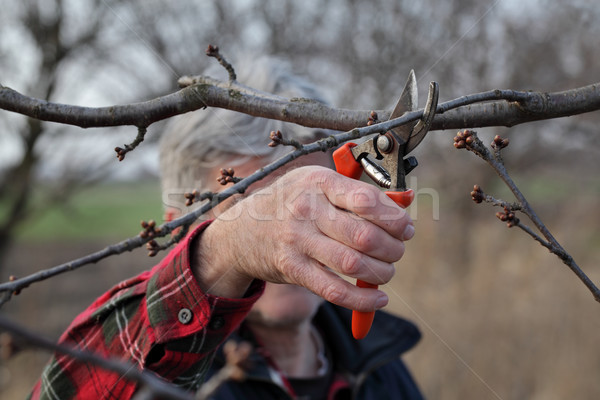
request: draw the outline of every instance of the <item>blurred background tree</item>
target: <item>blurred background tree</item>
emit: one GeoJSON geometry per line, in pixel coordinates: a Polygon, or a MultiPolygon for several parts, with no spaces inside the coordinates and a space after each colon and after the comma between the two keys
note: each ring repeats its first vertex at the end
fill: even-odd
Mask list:
{"type": "MultiPolygon", "coordinates": [[[[203,55],[207,44],[216,44],[234,65],[245,55],[266,53],[288,59],[295,71],[319,85],[337,107],[369,109],[389,108],[398,96],[409,70],[415,68],[423,100],[429,80],[440,82],[441,101],[494,88],[555,91],[581,86],[598,81],[600,6],[588,1],[554,2],[549,0],[491,1],[306,0],[215,0],[166,2],[155,0],[4,0],[0,18],[0,82],[28,95],[69,104],[100,106],[140,101],[176,90],[176,80],[180,75],[200,73],[212,60],[203,55]]],[[[420,234],[411,243],[392,290],[392,310],[417,320],[424,332],[424,342],[408,359],[429,398],[598,398],[600,390],[595,374],[600,366],[600,357],[592,350],[600,323],[595,302],[571,275],[532,241],[495,223],[494,210],[470,203],[469,192],[475,182],[512,200],[478,159],[452,149],[453,132],[433,132],[416,152],[421,165],[413,174],[420,195],[412,210],[420,234]]],[[[113,148],[134,138],[131,129],[78,129],[2,113],[0,122],[0,273],[5,281],[9,274],[22,275],[104,245],[107,239],[136,234],[135,221],[158,216],[115,211],[152,203],[144,212],[160,213],[156,144],[162,125],[153,125],[145,142],[122,163],[116,161],[113,148]],[[97,205],[98,225],[68,237],[62,234],[75,224],[81,191],[104,203],[119,200],[110,212],[97,205]],[[40,219],[51,210],[62,212],[66,225],[52,224],[49,229],[54,240],[39,244],[40,219]],[[149,190],[128,191],[114,182],[154,182],[149,190]]],[[[583,266],[598,266],[600,235],[597,222],[599,113],[527,124],[511,128],[480,129],[483,138],[497,134],[512,138],[506,153],[507,166],[558,237],[583,266]]],[[[151,263],[138,254],[54,283],[72,288],[63,299],[46,283],[8,304],[6,310],[39,329],[42,316],[56,337],[76,313],[110,285],[151,263]]],[[[0,392],[22,397],[36,378],[47,356],[15,359],[0,369],[0,392]]],[[[588,271],[592,280],[600,281],[600,272],[588,271]]]]}

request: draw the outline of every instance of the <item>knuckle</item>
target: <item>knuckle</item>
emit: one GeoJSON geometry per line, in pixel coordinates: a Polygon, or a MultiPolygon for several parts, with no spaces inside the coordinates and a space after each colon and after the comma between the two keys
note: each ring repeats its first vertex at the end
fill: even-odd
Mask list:
{"type": "Polygon", "coordinates": [[[331,179],[331,174],[333,171],[329,169],[316,166],[306,166],[293,170],[301,175],[301,179],[305,180],[308,184],[312,184],[316,183],[325,184],[331,179]]]}
{"type": "Polygon", "coordinates": [[[306,278],[306,271],[303,267],[303,262],[297,257],[286,255],[281,255],[279,263],[279,269],[281,273],[285,278],[286,281],[291,283],[298,284],[305,284],[306,278]]]}
{"type": "Polygon", "coordinates": [[[358,209],[367,209],[372,207],[376,205],[376,196],[373,192],[373,188],[366,186],[361,186],[354,189],[351,193],[351,200],[354,207],[358,209]]]}
{"type": "Polygon", "coordinates": [[[359,272],[363,263],[361,254],[350,250],[344,252],[342,256],[342,261],[340,267],[341,272],[345,275],[350,276],[356,276],[359,272]]]}
{"type": "Polygon", "coordinates": [[[277,241],[277,247],[280,251],[282,255],[289,254],[293,249],[297,248],[298,244],[301,243],[304,238],[300,233],[300,231],[293,226],[288,225],[281,228],[280,232],[281,234],[277,241]]]}
{"type": "Polygon", "coordinates": [[[322,295],[323,298],[332,303],[337,304],[342,303],[346,296],[343,289],[334,283],[331,283],[324,288],[322,295]]]}
{"type": "Polygon", "coordinates": [[[352,234],[353,242],[357,249],[364,252],[368,252],[374,249],[375,245],[374,237],[375,231],[373,227],[369,226],[365,226],[361,224],[355,227],[352,234]]]}
{"type": "Polygon", "coordinates": [[[311,215],[311,203],[304,201],[301,197],[292,202],[290,209],[292,213],[292,215],[303,220],[311,215]]]}
{"type": "Polygon", "coordinates": [[[301,239],[297,233],[291,232],[289,234],[281,235],[281,240],[279,240],[277,244],[271,251],[275,256],[273,264],[285,275],[293,278],[297,278],[299,273],[299,265],[301,265],[302,260],[302,256],[297,247],[301,239]]]}
{"type": "Polygon", "coordinates": [[[290,277],[294,274],[295,264],[293,257],[291,257],[287,254],[283,253],[279,253],[275,259],[274,265],[278,267],[277,269],[286,277],[290,277]]]}

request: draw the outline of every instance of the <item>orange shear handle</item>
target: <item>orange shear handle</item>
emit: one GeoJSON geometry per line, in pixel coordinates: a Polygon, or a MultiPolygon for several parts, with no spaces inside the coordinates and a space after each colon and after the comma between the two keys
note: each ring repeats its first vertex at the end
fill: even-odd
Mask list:
{"type": "MultiPolygon", "coordinates": [[[[357,144],[348,142],[334,152],[333,157],[337,172],[345,176],[355,179],[359,179],[363,170],[361,165],[354,157],[351,150],[357,144]]],[[[373,321],[375,312],[364,312],[353,310],[352,317],[352,334],[355,339],[363,339],[369,333],[373,321]]],[[[408,207],[414,199],[414,191],[410,189],[401,192],[387,191],[386,194],[397,204],[403,208],[408,207]]],[[[357,279],[356,285],[361,288],[370,288],[377,289],[378,285],[368,283],[361,280],[357,279]]]]}

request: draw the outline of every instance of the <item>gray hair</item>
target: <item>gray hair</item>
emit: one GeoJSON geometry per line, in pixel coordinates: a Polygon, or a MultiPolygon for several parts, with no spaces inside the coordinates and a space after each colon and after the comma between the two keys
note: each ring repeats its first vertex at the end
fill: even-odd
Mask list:
{"type": "MultiPolygon", "coordinates": [[[[279,130],[288,138],[292,138],[302,142],[309,142],[323,137],[324,130],[304,127],[295,124],[251,116],[241,113],[222,109],[210,108],[192,112],[172,119],[166,127],[160,142],[160,163],[163,203],[167,206],[175,200],[171,197],[180,196],[195,189],[202,191],[209,189],[216,177],[207,177],[207,172],[217,167],[228,167],[242,164],[253,158],[264,158],[265,162],[269,162],[290,151],[290,147],[280,146],[274,148],[268,147],[270,132],[279,130]]],[[[310,98],[325,103],[321,94],[311,85],[299,77],[292,74],[287,63],[271,57],[260,57],[236,63],[237,80],[249,87],[288,98],[297,97],[310,98]]],[[[227,71],[215,62],[204,74],[218,79],[227,80],[227,71]]]]}

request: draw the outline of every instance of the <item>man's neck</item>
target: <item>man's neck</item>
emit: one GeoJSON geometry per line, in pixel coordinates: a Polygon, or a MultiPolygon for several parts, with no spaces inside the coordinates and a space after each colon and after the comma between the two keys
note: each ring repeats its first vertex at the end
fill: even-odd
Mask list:
{"type": "Polygon", "coordinates": [[[252,330],[272,359],[280,370],[289,377],[302,378],[315,377],[320,366],[318,356],[318,348],[313,337],[312,329],[310,321],[305,321],[300,324],[289,327],[272,327],[260,325],[251,325],[252,330]]]}

